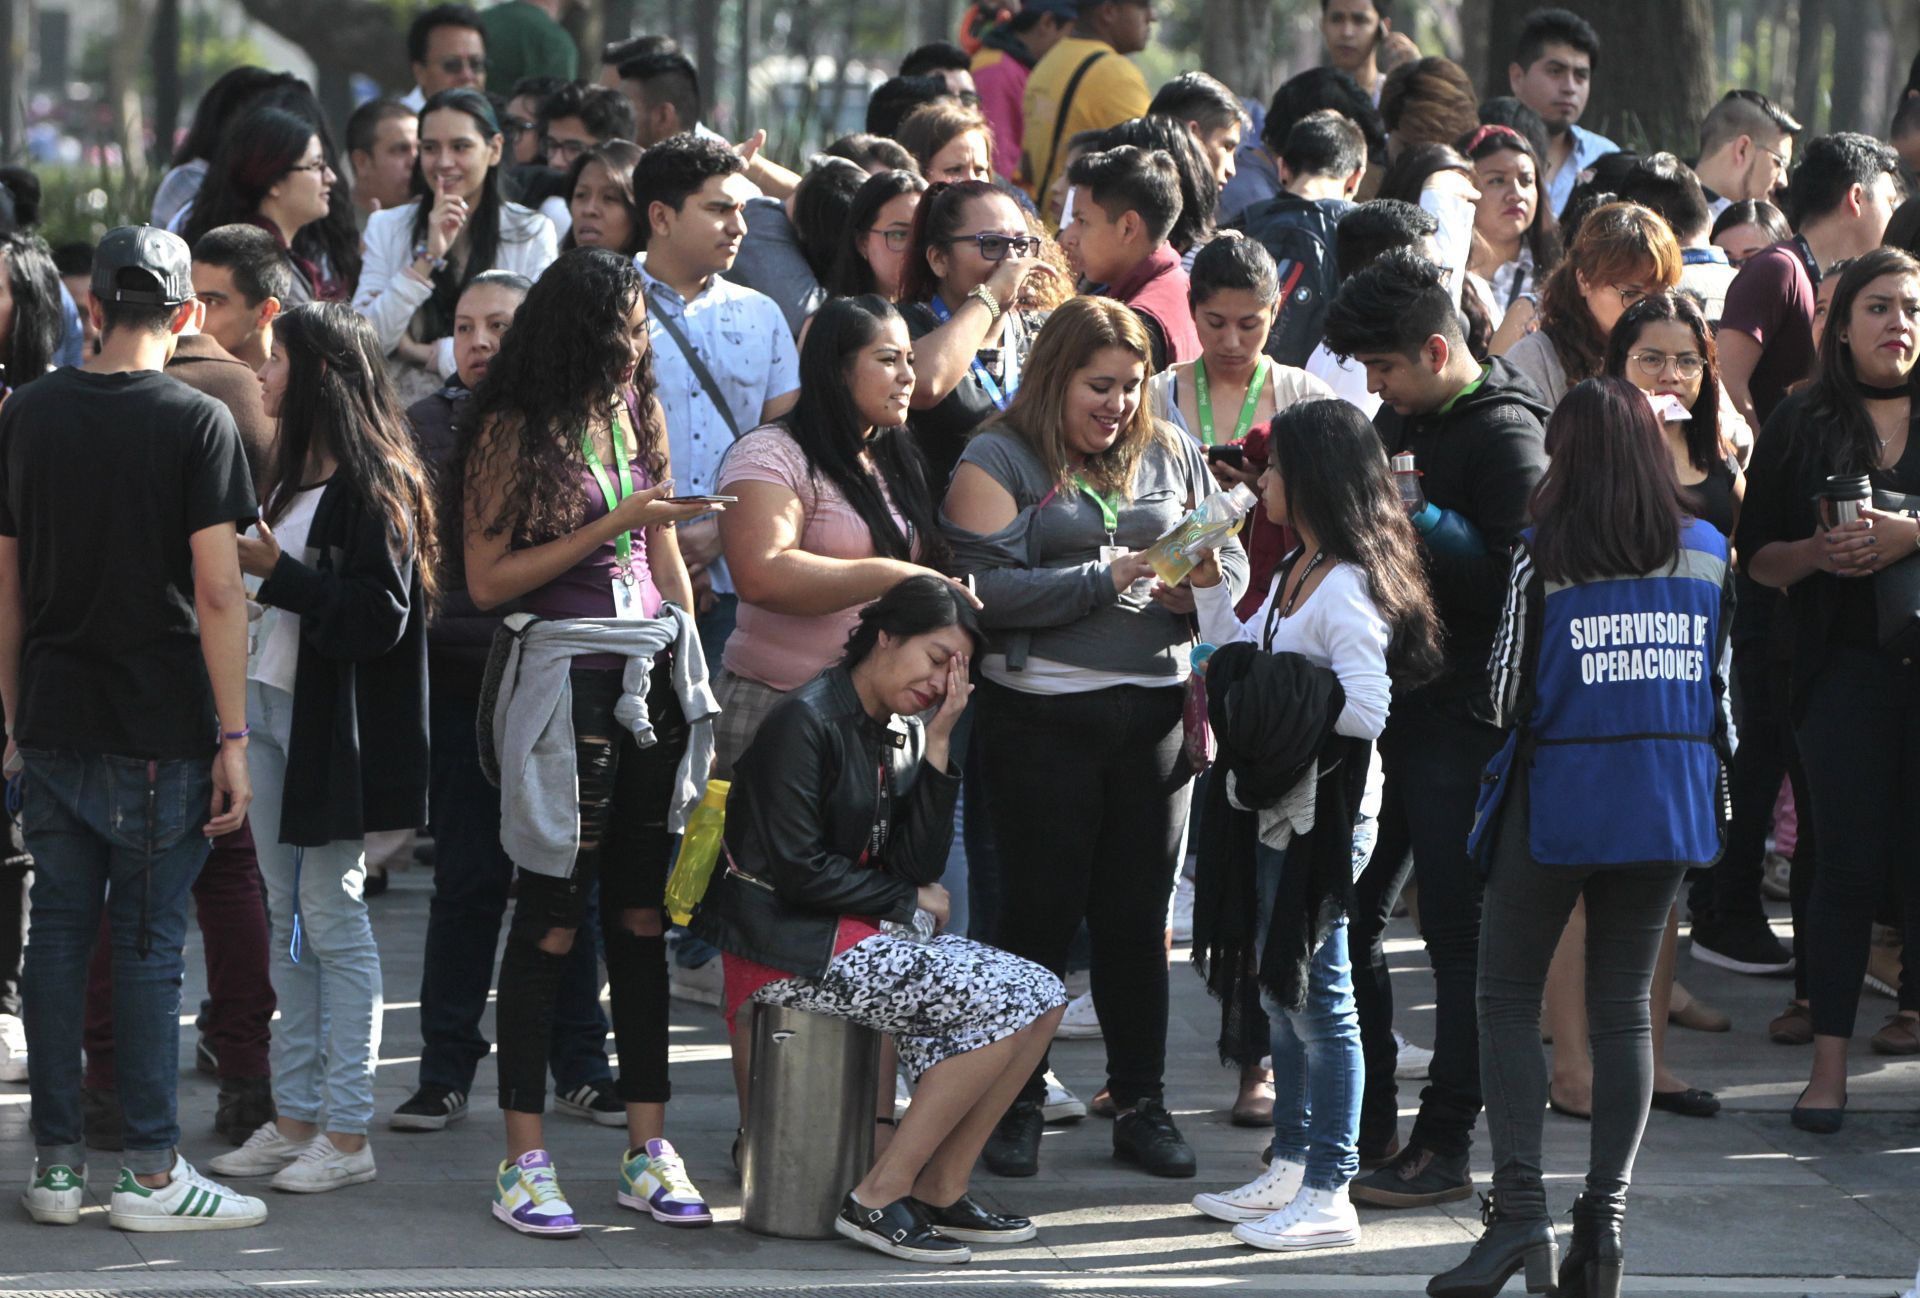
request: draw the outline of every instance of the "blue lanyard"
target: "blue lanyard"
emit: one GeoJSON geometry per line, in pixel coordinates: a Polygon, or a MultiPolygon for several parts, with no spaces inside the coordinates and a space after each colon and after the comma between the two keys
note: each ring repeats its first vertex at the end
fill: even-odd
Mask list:
{"type": "MultiPolygon", "coordinates": [[[[1016,348],[1005,346],[1001,350],[1005,359],[1004,368],[1007,379],[1007,387],[1005,392],[976,355],[970,363],[970,372],[998,409],[1004,411],[1019,386],[1018,359],[1016,348]]],[[[929,301],[929,308],[942,325],[951,319],[951,312],[936,293],[929,301]]]]}

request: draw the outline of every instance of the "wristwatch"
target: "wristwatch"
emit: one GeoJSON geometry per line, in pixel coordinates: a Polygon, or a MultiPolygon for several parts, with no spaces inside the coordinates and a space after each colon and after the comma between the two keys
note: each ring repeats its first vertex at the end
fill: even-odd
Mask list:
{"type": "Polygon", "coordinates": [[[983,285],[978,285],[967,296],[981,301],[986,307],[990,315],[990,325],[997,322],[1005,312],[991,292],[983,285]]]}

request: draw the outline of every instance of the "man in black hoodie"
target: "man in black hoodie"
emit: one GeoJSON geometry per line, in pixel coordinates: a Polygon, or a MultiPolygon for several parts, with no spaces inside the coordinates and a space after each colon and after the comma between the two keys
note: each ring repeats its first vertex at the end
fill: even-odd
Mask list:
{"type": "Polygon", "coordinates": [[[1377,1169],[1352,1183],[1352,1199],[1378,1206],[1410,1208],[1468,1198],[1473,1191],[1467,1156],[1481,1103],[1475,994],[1482,883],[1465,850],[1482,771],[1503,739],[1493,723],[1487,668],[1495,625],[1503,606],[1511,544],[1527,524],[1528,500],[1546,465],[1542,423],[1550,409],[1527,379],[1500,358],[1483,367],[1471,357],[1442,269],[1407,249],[1390,251],[1344,283],[1327,317],[1327,347],[1366,366],[1370,389],[1384,400],[1375,422],[1388,455],[1412,453],[1430,508],[1414,518],[1445,632],[1446,663],[1440,677],[1415,689],[1398,690],[1379,746],[1385,777],[1378,843],[1358,886],[1352,924],[1354,975],[1367,1072],[1360,1135],[1361,1158],[1377,1169]],[[1396,1107],[1391,992],[1381,937],[1410,865],[1418,882],[1421,928],[1436,982],[1436,1043],[1418,1118],[1405,1148],[1394,1154],[1396,1107]]]}

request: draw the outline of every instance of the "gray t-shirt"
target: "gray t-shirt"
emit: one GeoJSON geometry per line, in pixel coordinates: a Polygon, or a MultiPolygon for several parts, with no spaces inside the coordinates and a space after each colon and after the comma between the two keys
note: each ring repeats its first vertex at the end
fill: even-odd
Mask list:
{"type": "Polygon", "coordinates": [[[733,267],[722,273],[732,282],[754,289],[774,300],[796,338],[805,321],[826,301],[827,294],[803,255],[796,231],[779,199],[758,197],[748,200],[744,210],[746,233],[733,267]]]}
{"type": "MultiPolygon", "coordinates": [[[[1017,434],[999,424],[982,431],[968,445],[959,463],[977,465],[1012,495],[1020,512],[1009,526],[987,537],[968,532],[942,516],[942,526],[953,548],[956,571],[974,574],[991,653],[1006,654],[1010,671],[1020,671],[1030,656],[1097,671],[1166,678],[1173,685],[1188,674],[1186,648],[1195,639],[1189,617],[1176,615],[1147,597],[1145,581],[1124,593],[1116,592],[1101,548],[1111,543],[1133,551],[1146,549],[1217,488],[1197,444],[1161,424],[1158,439],[1137,466],[1132,498],[1118,505],[1116,534],[1109,538],[1101,509],[1082,491],[1070,485],[1058,490],[1040,459],[1017,434]]],[[[1218,552],[1224,578],[1236,601],[1248,582],[1247,558],[1236,538],[1218,552]]]]}

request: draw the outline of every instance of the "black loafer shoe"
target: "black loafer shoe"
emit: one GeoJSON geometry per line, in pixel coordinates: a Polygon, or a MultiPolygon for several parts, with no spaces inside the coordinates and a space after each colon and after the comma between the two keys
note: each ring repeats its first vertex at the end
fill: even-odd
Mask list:
{"type": "Polygon", "coordinates": [[[952,1203],[942,1208],[917,1199],[910,1201],[921,1216],[943,1237],[970,1243],[1017,1243],[1034,1239],[1038,1231],[1030,1219],[996,1213],[981,1206],[966,1193],[952,1203]]]}
{"type": "Polygon", "coordinates": [[[982,1159],[991,1172],[1004,1177],[1030,1177],[1037,1173],[1039,1148],[1044,1122],[1041,1103],[1032,1100],[1017,1099],[1002,1118],[982,1150],[982,1159]]]}
{"type": "Polygon", "coordinates": [[[897,1200],[883,1208],[871,1208],[861,1203],[849,1192],[834,1223],[837,1233],[876,1251],[901,1260],[935,1264],[961,1264],[971,1261],[971,1251],[965,1244],[939,1235],[920,1213],[914,1200],[907,1198],[897,1200]]]}
{"type": "Polygon", "coordinates": [[[1713,1092],[1697,1088],[1688,1088],[1683,1090],[1668,1092],[1654,1091],[1651,1097],[1651,1108],[1690,1117],[1713,1117],[1720,1111],[1721,1103],[1713,1092]]]}
{"type": "Polygon", "coordinates": [[[1114,1158],[1134,1163],[1152,1175],[1174,1178],[1191,1178],[1197,1172],[1195,1155],[1176,1127],[1170,1114],[1157,1100],[1140,1100],[1132,1110],[1122,1111],[1117,1118],[1113,1136],[1114,1158]]]}

